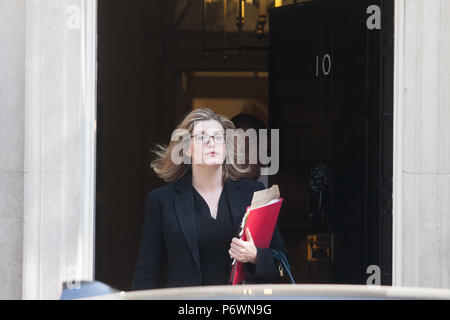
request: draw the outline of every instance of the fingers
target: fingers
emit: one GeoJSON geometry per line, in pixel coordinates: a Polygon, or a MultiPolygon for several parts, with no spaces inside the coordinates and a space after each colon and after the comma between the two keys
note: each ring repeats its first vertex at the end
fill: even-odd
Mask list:
{"type": "Polygon", "coordinates": [[[237,238],[233,238],[231,244],[232,247],[233,245],[239,248],[245,248],[245,241],[242,240],[237,238]]]}
{"type": "Polygon", "coordinates": [[[239,256],[245,255],[245,254],[247,251],[247,247],[245,242],[239,239],[234,238],[230,246],[230,250],[229,251],[234,257],[235,258],[239,256]]]}
{"type": "Polygon", "coordinates": [[[237,238],[233,238],[231,242],[229,251],[230,257],[235,259],[240,262],[250,262],[254,261],[257,253],[256,248],[254,244],[250,230],[247,228],[245,231],[247,240],[245,241],[241,239],[237,238]]]}
{"type": "Polygon", "coordinates": [[[235,259],[240,262],[247,262],[248,260],[247,254],[246,254],[245,250],[230,249],[229,251],[230,257],[235,259]]]}
{"type": "Polygon", "coordinates": [[[245,254],[246,251],[245,248],[242,248],[235,246],[232,245],[229,250],[229,253],[235,258],[244,254],[245,254]]]}
{"type": "Polygon", "coordinates": [[[240,255],[240,253],[239,253],[234,250],[230,249],[229,252],[230,258],[235,259],[239,261],[240,255]]]}
{"type": "Polygon", "coordinates": [[[241,253],[233,249],[230,249],[229,252],[231,258],[237,259],[240,255],[241,253]]]}
{"type": "Polygon", "coordinates": [[[240,262],[251,262],[256,264],[257,249],[254,243],[249,229],[246,229],[245,233],[248,240],[244,242],[242,239],[234,238],[231,241],[229,253],[231,258],[233,258],[240,262]]]}
{"type": "Polygon", "coordinates": [[[240,262],[248,262],[249,251],[248,244],[247,242],[240,239],[234,238],[233,239],[230,248],[229,253],[231,258],[233,258],[240,262]]]}

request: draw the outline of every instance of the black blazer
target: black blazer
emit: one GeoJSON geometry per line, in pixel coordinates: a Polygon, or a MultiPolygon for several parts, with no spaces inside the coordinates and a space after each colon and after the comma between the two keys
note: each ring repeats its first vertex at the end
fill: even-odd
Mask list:
{"type": "MultiPolygon", "coordinates": [[[[138,259],[132,284],[132,290],[139,290],[166,287],[199,286],[202,282],[200,269],[199,252],[197,241],[191,170],[185,175],[176,181],[151,191],[147,195],[145,206],[146,214],[138,259]],[[164,268],[166,271],[165,280],[161,282],[164,268]]],[[[233,219],[233,225],[237,235],[246,207],[250,205],[254,192],[265,188],[262,182],[250,179],[241,179],[234,181],[229,180],[224,183],[228,197],[229,205],[233,219]]],[[[284,243],[278,228],[276,226],[269,250],[257,248],[257,264],[246,263],[247,280],[255,282],[266,282],[279,276],[279,272],[274,260],[271,248],[285,251],[284,243]]]]}

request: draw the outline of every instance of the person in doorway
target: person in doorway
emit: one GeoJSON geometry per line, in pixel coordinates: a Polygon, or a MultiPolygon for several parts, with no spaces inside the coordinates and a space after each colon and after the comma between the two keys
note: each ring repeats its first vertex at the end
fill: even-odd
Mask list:
{"type": "MultiPolygon", "coordinates": [[[[252,129],[256,130],[257,138],[257,150],[259,150],[260,144],[259,129],[267,129],[265,123],[259,118],[250,114],[246,113],[241,113],[232,117],[231,120],[237,129],[242,129],[245,133],[248,129],[252,129]]],[[[245,165],[249,166],[249,171],[245,176],[250,179],[254,179],[260,181],[264,184],[267,189],[268,186],[268,175],[261,175],[261,170],[262,166],[258,153],[257,156],[257,163],[251,164],[250,162],[248,138],[245,145],[245,165]]]]}
{"type": "Polygon", "coordinates": [[[276,225],[270,247],[265,249],[256,247],[251,237],[251,230],[247,233],[248,241],[235,238],[247,206],[249,206],[254,192],[264,189],[264,184],[255,180],[244,177],[248,171],[226,161],[234,142],[225,136],[225,129],[235,129],[233,123],[224,116],[216,114],[206,107],[190,112],[177,127],[172,137],[179,132],[184,132],[193,139],[188,139],[189,146],[177,152],[180,141],[174,138],[167,147],[158,146],[157,155],[151,166],[158,176],[169,183],[148,193],[146,198],[145,209],[146,214],[139,253],[132,283],[132,290],[140,290],[164,287],[175,287],[209,285],[223,285],[229,283],[232,258],[244,263],[248,281],[265,282],[277,281],[280,276],[271,248],[285,252],[284,241],[276,225]],[[190,160],[177,165],[173,160],[173,153],[190,160]]]}

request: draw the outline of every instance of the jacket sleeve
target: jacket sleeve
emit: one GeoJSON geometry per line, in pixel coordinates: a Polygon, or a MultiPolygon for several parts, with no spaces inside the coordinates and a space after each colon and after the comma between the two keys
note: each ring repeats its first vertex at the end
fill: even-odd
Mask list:
{"type": "Polygon", "coordinates": [[[145,206],[145,219],[142,233],[142,237],[140,247],[138,258],[132,283],[132,290],[140,290],[157,288],[160,284],[160,280],[167,255],[162,229],[161,217],[161,213],[154,198],[152,192],[149,192],[146,199],[145,206]]]}
{"type": "MultiPolygon", "coordinates": [[[[250,263],[245,263],[244,268],[247,274],[247,280],[250,282],[262,282],[269,283],[278,279],[280,279],[280,275],[272,250],[273,249],[279,250],[285,253],[285,245],[277,224],[276,223],[270,246],[269,248],[257,248],[257,259],[256,264],[250,263]]],[[[255,192],[266,188],[263,183],[258,181],[258,185],[255,192]]]]}

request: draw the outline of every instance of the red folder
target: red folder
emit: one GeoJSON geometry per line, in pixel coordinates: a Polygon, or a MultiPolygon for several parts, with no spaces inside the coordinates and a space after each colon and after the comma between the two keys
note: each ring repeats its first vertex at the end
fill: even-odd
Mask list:
{"type": "MultiPolygon", "coordinates": [[[[254,242],[255,246],[259,248],[268,248],[270,245],[272,237],[283,200],[280,196],[277,201],[271,204],[250,210],[244,229],[242,240],[246,241],[246,229],[249,229],[254,242]]],[[[232,269],[230,279],[230,283],[234,285],[240,284],[244,280],[246,279],[246,274],[243,263],[236,261],[232,269]]],[[[250,206],[245,211],[249,210],[250,206]]]]}

